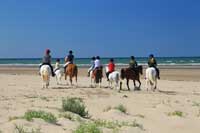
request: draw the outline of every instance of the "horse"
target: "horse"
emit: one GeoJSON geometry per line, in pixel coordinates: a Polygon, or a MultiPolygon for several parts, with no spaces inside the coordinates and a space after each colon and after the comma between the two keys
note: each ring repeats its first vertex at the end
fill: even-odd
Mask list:
{"type": "MultiPolygon", "coordinates": [[[[115,84],[115,89],[118,89],[119,88],[120,74],[118,71],[112,71],[114,72],[110,73],[108,77],[109,81],[108,81],[109,83],[109,87],[112,88],[113,88],[112,85],[113,81],[115,84]]],[[[108,67],[106,67],[106,74],[108,71],[108,67]]]]}
{"type": "Polygon", "coordinates": [[[43,88],[48,88],[49,86],[51,71],[51,70],[49,65],[42,65],[40,69],[40,74],[43,81],[43,88]]]}
{"type": "MultiPolygon", "coordinates": [[[[142,75],[143,74],[143,70],[142,66],[138,66],[136,69],[137,72],[136,72],[131,68],[123,68],[122,67],[120,76],[122,80],[126,78],[127,82],[127,87],[130,92],[129,83],[130,78],[132,81],[133,79],[134,86],[134,90],[136,90],[136,88],[139,88],[139,90],[141,85],[140,78],[140,73],[142,75]],[[136,86],[136,82],[135,84],[136,79],[139,83],[139,87],[137,87],[136,86]]],[[[120,82],[120,91],[122,88],[122,82],[120,82]]]]}
{"type": "Polygon", "coordinates": [[[78,67],[74,64],[68,64],[66,68],[65,75],[65,80],[67,80],[67,76],[69,76],[71,87],[73,85],[72,82],[72,78],[75,77],[76,83],[77,85],[77,79],[78,71],[78,67]]]}
{"type": "Polygon", "coordinates": [[[157,87],[157,75],[156,71],[154,67],[150,67],[146,69],[146,75],[145,80],[146,78],[146,82],[147,92],[148,90],[148,86],[150,85],[152,90],[153,90],[154,92],[157,87]]]}
{"type": "Polygon", "coordinates": [[[64,75],[64,72],[59,68],[58,68],[54,70],[55,76],[56,74],[56,79],[57,85],[61,84],[61,80],[63,75],[64,75]]]}
{"type": "Polygon", "coordinates": [[[98,68],[97,68],[94,70],[90,72],[91,86],[92,86],[94,82],[95,86],[97,85],[95,84],[99,84],[99,88],[101,88],[101,84],[103,75],[103,67],[102,66],[98,68]]]}

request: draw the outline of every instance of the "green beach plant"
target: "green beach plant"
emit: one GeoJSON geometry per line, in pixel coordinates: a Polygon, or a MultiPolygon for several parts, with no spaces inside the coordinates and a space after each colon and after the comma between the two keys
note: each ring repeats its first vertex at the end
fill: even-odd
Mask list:
{"type": "Polygon", "coordinates": [[[183,117],[183,112],[181,111],[176,111],[172,112],[170,112],[169,111],[168,116],[176,116],[183,117]]]}
{"type": "Polygon", "coordinates": [[[102,131],[98,128],[96,124],[92,123],[83,123],[73,132],[76,133],[102,133],[102,131]]]}
{"type": "Polygon", "coordinates": [[[47,122],[51,123],[56,124],[57,120],[57,118],[51,113],[46,112],[42,111],[38,111],[30,110],[26,112],[24,116],[25,119],[29,121],[30,121],[34,118],[39,118],[45,120],[47,122]]]}
{"type": "Polygon", "coordinates": [[[79,115],[82,117],[86,117],[85,118],[89,116],[88,111],[86,111],[86,107],[83,102],[80,98],[76,98],[72,97],[74,98],[70,98],[64,99],[62,101],[62,109],[65,111],[67,111],[78,114],[79,115]]]}
{"type": "Polygon", "coordinates": [[[113,108],[120,111],[124,113],[128,112],[127,111],[126,107],[123,105],[121,104],[113,108]]]}

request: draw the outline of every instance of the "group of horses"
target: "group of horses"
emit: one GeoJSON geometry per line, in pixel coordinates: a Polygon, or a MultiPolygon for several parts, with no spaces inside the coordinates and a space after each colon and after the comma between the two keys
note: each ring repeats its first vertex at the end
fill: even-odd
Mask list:
{"type": "MultiPolygon", "coordinates": [[[[134,90],[139,90],[141,86],[140,75],[144,74],[143,73],[143,68],[142,66],[138,66],[134,71],[132,68],[122,68],[120,72],[116,71],[110,73],[108,78],[109,80],[109,87],[112,88],[113,88],[113,84],[115,84],[115,88],[119,90],[119,92],[122,88],[122,80],[126,79],[126,84],[129,91],[130,89],[129,84],[129,80],[133,80],[134,88],[134,90]],[[139,84],[139,86],[136,86],[136,80],[139,84]]],[[[70,85],[73,86],[72,80],[74,76],[77,85],[78,67],[74,64],[69,64],[66,68],[65,72],[61,71],[64,69],[58,69],[55,71],[57,84],[61,84],[61,79],[64,73],[65,80],[67,80],[67,76],[69,76],[70,85]]],[[[157,76],[155,68],[151,67],[146,69],[146,76],[145,74],[146,85],[147,91],[149,87],[153,90],[155,90],[157,86],[157,76]]],[[[103,67],[99,67],[99,68],[94,70],[90,72],[91,86],[92,87],[96,87],[98,84],[100,88],[101,86],[103,75],[103,67]]],[[[49,86],[51,71],[50,67],[47,65],[43,65],[40,70],[40,72],[43,82],[43,88],[48,88],[49,86]]],[[[106,66],[106,72],[108,72],[108,68],[106,66]]]]}

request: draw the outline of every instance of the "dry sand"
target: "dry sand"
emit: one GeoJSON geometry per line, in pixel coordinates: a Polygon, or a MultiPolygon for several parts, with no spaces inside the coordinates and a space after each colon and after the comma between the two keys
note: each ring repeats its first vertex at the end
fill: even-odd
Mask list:
{"type": "MultiPolygon", "coordinates": [[[[142,76],[142,84],[141,91],[127,91],[124,83],[123,86],[123,90],[120,94],[115,90],[107,87],[107,80],[103,79],[103,88],[90,88],[90,79],[85,76],[87,69],[79,69],[78,86],[75,88],[65,85],[66,81],[62,80],[63,85],[56,85],[55,78],[51,78],[50,89],[42,89],[42,82],[40,76],[37,75],[37,68],[13,68],[15,67],[8,68],[0,67],[0,131],[4,133],[11,133],[16,132],[15,125],[22,126],[26,130],[32,130],[40,129],[40,132],[45,133],[61,133],[72,132],[77,128],[80,123],[78,120],[72,121],[66,118],[58,117],[62,112],[62,99],[68,97],[79,97],[83,99],[91,118],[85,121],[91,121],[97,119],[110,121],[131,122],[135,121],[140,124],[143,128],[127,126],[123,126],[119,128],[118,132],[127,133],[199,133],[200,129],[200,69],[161,69],[161,80],[158,81],[158,89],[156,92],[146,91],[144,78],[142,76]],[[51,124],[46,122],[41,119],[35,119],[30,122],[22,118],[14,119],[14,117],[20,117],[24,115],[27,110],[41,110],[53,113],[58,119],[57,124],[51,124]],[[121,104],[127,108],[127,113],[123,113],[115,109],[105,110],[109,107],[113,108],[121,104]],[[176,111],[182,112],[182,117],[172,114],[176,111]]],[[[109,133],[114,130],[107,128],[102,128],[103,132],[109,133]]],[[[131,81],[130,86],[133,90],[133,84],[131,81]]]]}

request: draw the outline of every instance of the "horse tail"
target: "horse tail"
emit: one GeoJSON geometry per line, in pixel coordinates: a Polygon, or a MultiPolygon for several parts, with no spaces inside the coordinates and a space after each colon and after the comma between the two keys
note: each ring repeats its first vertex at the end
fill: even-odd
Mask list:
{"type": "Polygon", "coordinates": [[[125,78],[125,71],[122,67],[120,77],[122,80],[125,78]]]}

